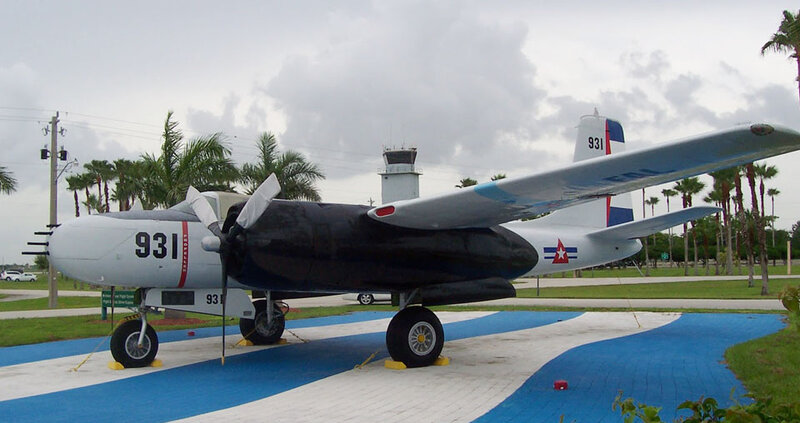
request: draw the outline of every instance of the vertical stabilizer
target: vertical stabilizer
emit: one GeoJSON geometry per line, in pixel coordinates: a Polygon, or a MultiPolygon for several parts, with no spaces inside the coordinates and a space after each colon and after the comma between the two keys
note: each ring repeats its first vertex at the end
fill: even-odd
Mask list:
{"type": "MultiPolygon", "coordinates": [[[[631,193],[627,193],[612,197],[603,198],[554,212],[548,219],[548,223],[595,228],[604,228],[628,222],[633,220],[631,193]]],[[[574,152],[574,162],[600,157],[624,151],[625,147],[624,132],[621,124],[617,121],[601,116],[595,110],[595,114],[581,117],[574,152]]]]}

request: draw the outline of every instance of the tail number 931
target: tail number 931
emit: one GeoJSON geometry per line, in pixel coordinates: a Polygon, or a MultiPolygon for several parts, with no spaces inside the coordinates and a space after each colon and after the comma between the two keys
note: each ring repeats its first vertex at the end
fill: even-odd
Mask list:
{"type": "Polygon", "coordinates": [[[138,232],[135,237],[135,242],[136,246],[135,253],[138,258],[146,258],[151,255],[156,258],[163,259],[168,256],[172,259],[177,259],[179,246],[178,239],[178,234],[174,233],[168,235],[160,232],[155,233],[151,235],[146,232],[138,232]]]}

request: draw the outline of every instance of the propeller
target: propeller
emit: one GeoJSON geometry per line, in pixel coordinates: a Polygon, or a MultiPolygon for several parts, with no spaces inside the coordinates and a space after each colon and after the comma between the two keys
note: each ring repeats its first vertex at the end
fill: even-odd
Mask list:
{"type": "Polygon", "coordinates": [[[218,252],[221,260],[222,316],[223,321],[222,330],[222,354],[221,361],[223,366],[225,361],[225,326],[227,291],[227,256],[230,251],[230,244],[239,234],[253,226],[269,205],[272,199],[279,194],[281,188],[275,175],[271,174],[257,189],[246,202],[234,224],[226,234],[222,233],[217,216],[209,203],[198,190],[191,186],[188,188],[186,198],[199,220],[215,235],[204,237],[201,242],[203,250],[218,252]]]}

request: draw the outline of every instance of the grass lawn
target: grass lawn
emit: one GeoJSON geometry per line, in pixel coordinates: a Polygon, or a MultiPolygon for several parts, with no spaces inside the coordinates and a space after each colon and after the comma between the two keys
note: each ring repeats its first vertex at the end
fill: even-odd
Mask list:
{"type": "MultiPolygon", "coordinates": [[[[43,310],[48,309],[48,298],[27,299],[15,301],[0,302],[0,312],[9,311],[36,310],[43,310]]],[[[100,309],[100,297],[58,297],[58,309],[98,307],[100,309]]]]}
{"type": "MultiPolygon", "coordinates": [[[[634,267],[630,266],[626,268],[614,269],[588,269],[582,271],[582,278],[630,277],[641,277],[645,271],[643,267],[641,273],[634,267]]],[[[667,266],[649,269],[650,276],[660,277],[675,276],[684,276],[684,269],[676,264],[676,268],[667,266]]],[[[715,268],[711,266],[707,275],[705,267],[699,266],[697,275],[695,275],[694,268],[689,267],[689,276],[714,276],[715,268]]],[[[787,266],[783,265],[770,266],[767,269],[770,275],[787,275],[787,266]]],[[[542,276],[550,278],[573,277],[573,271],[549,274],[542,276]]],[[[741,268],[736,268],[734,263],[733,275],[747,275],[747,266],[743,264],[741,268]]],[[[760,267],[756,266],[755,271],[756,278],[760,278],[760,267]]],[[[800,269],[794,267],[793,273],[800,274],[800,269]]]]}
{"type": "MultiPolygon", "coordinates": [[[[741,280],[729,281],[707,281],[679,282],[644,284],[628,284],[570,287],[561,287],[541,288],[539,297],[548,298],[688,298],[711,299],[752,299],[775,298],[780,291],[788,284],[795,285],[800,283],[800,278],[793,279],[771,279],[769,283],[770,297],[761,297],[760,292],[760,279],[753,288],[747,288],[746,281],[741,280]]],[[[517,290],[517,297],[534,298],[538,296],[535,288],[517,290]]]]}
{"type": "Polygon", "coordinates": [[[724,353],[728,365],[749,391],[757,397],[773,397],[773,406],[783,403],[797,404],[800,388],[800,332],[791,328],[786,328],[780,332],[733,346],[724,353]]]}

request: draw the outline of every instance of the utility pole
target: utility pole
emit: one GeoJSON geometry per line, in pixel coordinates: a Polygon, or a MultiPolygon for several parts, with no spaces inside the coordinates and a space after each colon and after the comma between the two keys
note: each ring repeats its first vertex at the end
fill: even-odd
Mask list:
{"type": "MultiPolygon", "coordinates": [[[[54,230],[57,226],[57,154],[58,118],[58,110],[52,118],[50,124],[51,139],[50,152],[50,207],[49,230],[54,230]]],[[[48,260],[49,265],[48,272],[49,285],[48,304],[49,308],[54,309],[58,307],[58,297],[57,274],[56,270],[53,265],[52,261],[48,260]]]]}
{"type": "MultiPolygon", "coordinates": [[[[58,134],[65,135],[62,128],[60,133],[58,128],[59,118],[59,113],[57,110],[50,122],[50,126],[44,128],[45,135],[50,135],[50,146],[49,151],[46,147],[41,150],[41,159],[50,159],[50,214],[48,227],[51,232],[58,226],[57,215],[57,180],[59,176],[57,166],[59,159],[66,162],[67,156],[67,151],[63,149],[57,150],[58,134]]],[[[52,309],[57,308],[58,302],[57,271],[50,261],[48,271],[48,299],[49,297],[48,306],[52,309]]]]}

